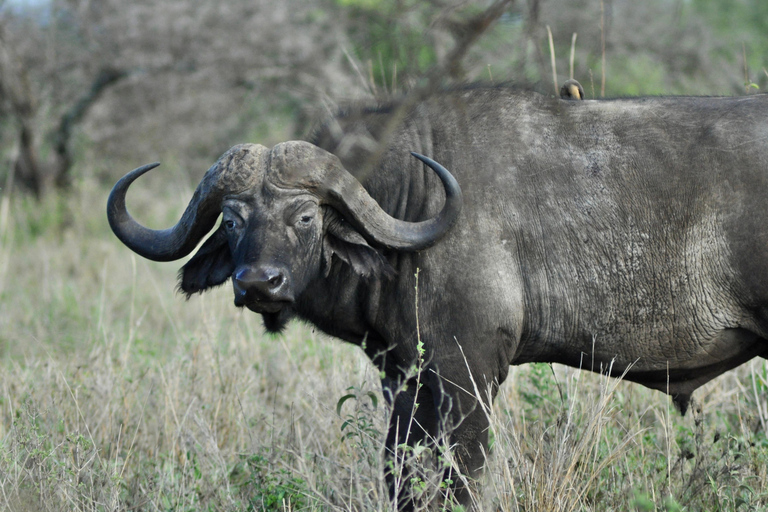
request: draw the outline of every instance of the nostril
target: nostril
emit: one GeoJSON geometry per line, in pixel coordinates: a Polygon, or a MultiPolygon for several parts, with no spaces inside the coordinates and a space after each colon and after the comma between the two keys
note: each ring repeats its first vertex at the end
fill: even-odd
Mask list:
{"type": "Polygon", "coordinates": [[[269,285],[273,288],[277,288],[278,287],[283,283],[284,279],[283,275],[282,274],[278,274],[269,278],[268,281],[269,285]]]}

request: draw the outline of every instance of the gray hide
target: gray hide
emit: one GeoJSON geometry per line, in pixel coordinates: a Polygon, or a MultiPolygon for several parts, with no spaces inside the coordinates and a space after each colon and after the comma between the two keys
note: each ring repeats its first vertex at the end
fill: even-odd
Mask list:
{"type": "MultiPolygon", "coordinates": [[[[385,395],[394,402],[389,448],[405,440],[414,401],[419,402],[409,444],[447,432],[466,476],[477,476],[483,463],[488,421],[473,392],[479,389],[482,401],[490,402],[512,363],[553,362],[617,375],[672,395],[683,411],[692,392],[710,379],[754,357],[768,354],[768,98],[764,94],[737,98],[698,97],[565,101],[504,88],[473,87],[439,94],[416,106],[396,129],[379,163],[364,177],[369,155],[396,106],[353,109],[329,121],[317,133],[312,141],[338,157],[388,215],[406,221],[420,221],[437,215],[444,201],[443,183],[433,172],[408,155],[411,150],[430,156],[453,173],[463,192],[463,211],[451,230],[433,246],[418,252],[380,246],[353,228],[332,205],[311,206],[323,218],[310,248],[279,249],[285,236],[266,235],[255,226],[267,226],[264,209],[278,202],[257,186],[239,196],[255,198],[239,207],[246,233],[259,231],[255,253],[219,233],[182,269],[182,289],[190,294],[260,267],[259,254],[288,254],[304,272],[281,304],[251,308],[263,313],[268,329],[279,330],[295,315],[348,342],[360,345],[382,371],[385,395]],[[417,396],[414,386],[392,397],[392,392],[417,359],[417,331],[423,341],[425,368],[417,396]],[[365,273],[366,260],[354,258],[355,246],[378,253],[389,268],[365,273]],[[418,328],[416,323],[416,274],[418,270],[418,328]],[[206,271],[220,274],[205,282],[206,271]]],[[[457,483],[457,497],[467,503],[467,491],[457,483]]]]}

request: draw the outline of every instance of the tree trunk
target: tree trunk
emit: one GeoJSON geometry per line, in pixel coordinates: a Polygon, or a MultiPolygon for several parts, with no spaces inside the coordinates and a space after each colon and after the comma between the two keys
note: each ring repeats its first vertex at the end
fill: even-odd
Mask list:
{"type": "MultiPolygon", "coordinates": [[[[66,189],[71,185],[71,170],[73,162],[71,151],[71,141],[73,130],[103,93],[128,75],[128,71],[106,68],[100,71],[89,88],[62,116],[52,137],[53,143],[52,157],[44,162],[40,156],[39,135],[34,131],[32,119],[35,113],[34,109],[14,108],[12,113],[16,119],[18,126],[18,141],[19,150],[13,169],[20,188],[32,194],[38,199],[42,198],[51,188],[66,189]]],[[[31,105],[31,101],[13,103],[31,105]]]]}
{"type": "Polygon", "coordinates": [[[28,119],[19,119],[18,152],[16,159],[13,166],[13,171],[15,175],[15,181],[19,184],[21,188],[31,193],[39,200],[42,196],[44,187],[41,178],[45,173],[40,168],[40,164],[34,138],[34,132],[31,127],[28,119]]]}

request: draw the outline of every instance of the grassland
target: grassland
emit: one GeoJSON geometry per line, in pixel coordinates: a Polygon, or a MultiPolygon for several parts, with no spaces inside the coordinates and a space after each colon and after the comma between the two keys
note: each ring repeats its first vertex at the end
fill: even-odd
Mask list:
{"type": "MultiPolygon", "coordinates": [[[[103,211],[107,190],[85,181],[71,195],[39,203],[0,195],[0,508],[4,510],[86,511],[391,510],[382,478],[382,443],[388,413],[379,393],[376,374],[360,351],[316,332],[309,326],[293,324],[283,337],[264,335],[258,315],[235,310],[228,286],[188,301],[174,292],[177,265],[151,263],[134,256],[110,234],[103,211]]],[[[768,505],[768,365],[759,359],[725,375],[697,392],[693,412],[681,418],[665,395],[623,382],[565,368],[539,364],[513,368],[491,412],[493,441],[478,501],[480,509],[505,511],[660,510],[764,510],[768,505]]],[[[130,205],[143,221],[157,227],[171,225],[191,193],[190,186],[156,182],[152,194],[130,196],[130,205]]],[[[437,482],[415,482],[425,494],[438,493],[437,482]]]]}

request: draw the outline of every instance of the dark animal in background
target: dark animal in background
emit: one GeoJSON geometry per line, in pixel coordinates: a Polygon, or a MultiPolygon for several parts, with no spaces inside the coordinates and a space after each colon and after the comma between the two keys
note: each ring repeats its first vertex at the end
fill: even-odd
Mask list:
{"type": "MultiPolygon", "coordinates": [[[[411,108],[393,133],[388,124],[399,104],[352,109],[328,121],[310,142],[286,142],[271,148],[255,145],[234,146],[207,172],[178,225],[159,232],[138,225],[126,211],[124,200],[129,185],[153,165],[137,169],[118,181],[109,199],[108,215],[113,231],[129,248],[153,260],[175,260],[189,254],[222,214],[224,220],[180,272],[180,289],[189,296],[232,279],[236,304],[262,314],[267,328],[277,332],[296,316],[332,335],[361,346],[382,372],[384,392],[394,409],[386,444],[391,450],[402,442],[428,442],[446,431],[465,478],[478,477],[488,445],[488,418],[477,400],[490,403],[512,364],[549,361],[613,374],[670,394],[683,411],[694,389],[752,358],[768,353],[768,96],[647,98],[572,102],[505,88],[476,86],[436,94],[411,108]],[[418,359],[417,334],[424,344],[421,390],[408,372],[418,359]],[[451,172],[430,160],[412,158],[410,150],[428,155],[451,172]],[[393,391],[407,377],[412,385],[394,396],[393,391]],[[372,153],[382,156],[367,172],[372,153]]],[[[455,474],[457,500],[469,503],[469,490],[455,474]]]]}
{"type": "Polygon", "coordinates": [[[560,95],[561,99],[572,100],[584,100],[584,92],[583,88],[579,82],[572,79],[568,79],[563,85],[560,90],[560,95]]]}

